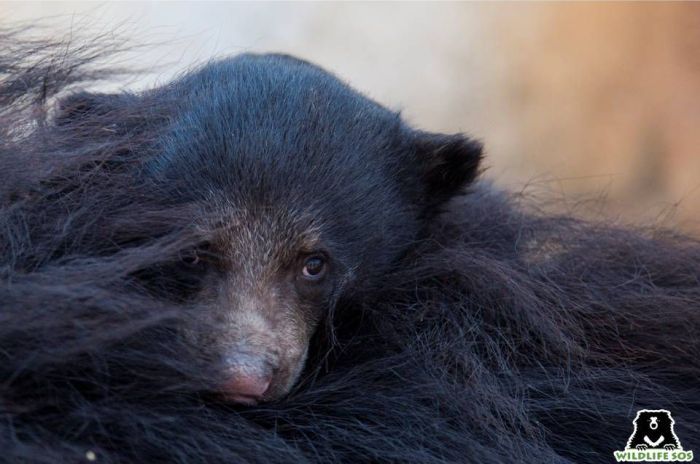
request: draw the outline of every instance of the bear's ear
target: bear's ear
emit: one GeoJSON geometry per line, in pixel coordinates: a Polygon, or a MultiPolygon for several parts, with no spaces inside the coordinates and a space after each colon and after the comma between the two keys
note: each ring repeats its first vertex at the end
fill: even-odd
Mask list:
{"type": "Polygon", "coordinates": [[[424,132],[416,132],[416,139],[417,156],[421,170],[420,174],[424,187],[424,191],[429,205],[438,205],[461,193],[465,187],[475,179],[478,175],[483,146],[479,141],[473,140],[461,134],[449,135],[424,132]]]}

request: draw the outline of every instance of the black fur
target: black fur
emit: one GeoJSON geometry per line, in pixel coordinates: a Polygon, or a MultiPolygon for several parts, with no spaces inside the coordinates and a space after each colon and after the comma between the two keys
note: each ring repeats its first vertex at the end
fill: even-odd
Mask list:
{"type": "Polygon", "coordinates": [[[62,44],[41,43],[42,56],[30,52],[38,45],[6,32],[0,58],[0,259],[0,460],[7,462],[82,462],[93,453],[98,462],[485,462],[608,462],[624,444],[637,408],[669,409],[685,449],[700,449],[700,243],[669,232],[633,230],[534,212],[516,198],[477,181],[468,194],[444,203],[475,176],[480,147],[464,137],[427,134],[409,129],[397,115],[355,93],[317,67],[283,56],[244,56],[213,63],[166,86],[140,94],[85,94],[80,82],[110,75],[93,63],[100,44],[61,55],[62,44]],[[302,380],[286,399],[249,408],[231,406],[207,394],[210,376],[199,353],[177,334],[182,321],[207,308],[195,307],[187,296],[199,286],[188,255],[202,253],[217,221],[217,204],[242,199],[303,209],[312,205],[333,219],[340,257],[358,266],[356,285],[338,296],[328,323],[316,335],[302,380]]]}

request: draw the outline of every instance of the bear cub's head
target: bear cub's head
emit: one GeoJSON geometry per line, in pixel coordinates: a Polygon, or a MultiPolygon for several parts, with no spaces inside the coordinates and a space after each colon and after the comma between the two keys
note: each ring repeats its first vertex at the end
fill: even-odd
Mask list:
{"type": "MultiPolygon", "coordinates": [[[[301,60],[281,55],[243,55],[210,64],[152,92],[174,103],[158,141],[156,153],[143,170],[149,181],[171,186],[173,196],[200,206],[201,212],[194,220],[208,240],[192,258],[192,272],[200,274],[201,286],[193,299],[202,309],[183,332],[212,364],[218,392],[232,402],[250,404],[277,399],[288,393],[298,379],[308,353],[309,342],[320,322],[340,298],[348,298],[377,282],[416,241],[447,200],[461,193],[477,174],[482,145],[462,135],[435,134],[411,129],[397,115],[358,93],[322,69],[301,60]]],[[[95,100],[102,106],[126,97],[81,95],[72,106],[86,112],[95,100]]]]}

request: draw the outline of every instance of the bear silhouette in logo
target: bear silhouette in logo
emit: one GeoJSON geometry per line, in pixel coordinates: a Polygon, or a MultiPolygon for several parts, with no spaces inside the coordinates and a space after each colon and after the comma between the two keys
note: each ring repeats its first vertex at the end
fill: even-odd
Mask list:
{"type": "Polygon", "coordinates": [[[639,410],[634,421],[634,430],[627,443],[626,449],[635,449],[639,450],[654,449],[661,449],[670,450],[682,448],[679,440],[674,431],[674,420],[668,410],[661,409],[659,410],[639,410]]]}

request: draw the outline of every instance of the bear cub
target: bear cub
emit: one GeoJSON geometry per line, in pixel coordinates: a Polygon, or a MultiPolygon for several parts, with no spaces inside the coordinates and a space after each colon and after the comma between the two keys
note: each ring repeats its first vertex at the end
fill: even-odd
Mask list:
{"type": "Polygon", "coordinates": [[[206,239],[188,254],[188,272],[199,283],[188,297],[203,310],[181,330],[211,367],[214,390],[232,403],[251,404],[278,399],[288,393],[302,373],[313,333],[340,300],[351,301],[375,286],[420,239],[448,199],[460,194],[477,175],[482,145],[462,135],[444,135],[415,130],[402,121],[401,117],[355,91],[329,73],[309,63],[288,56],[247,54],[209,64],[170,84],[143,95],[77,94],[62,101],[59,124],[76,124],[90,114],[109,115],[110,108],[146,105],[149,98],[172,102],[172,109],[163,117],[152,156],[142,168],[142,181],[167,187],[176,202],[199,205],[194,221],[206,239]]]}

